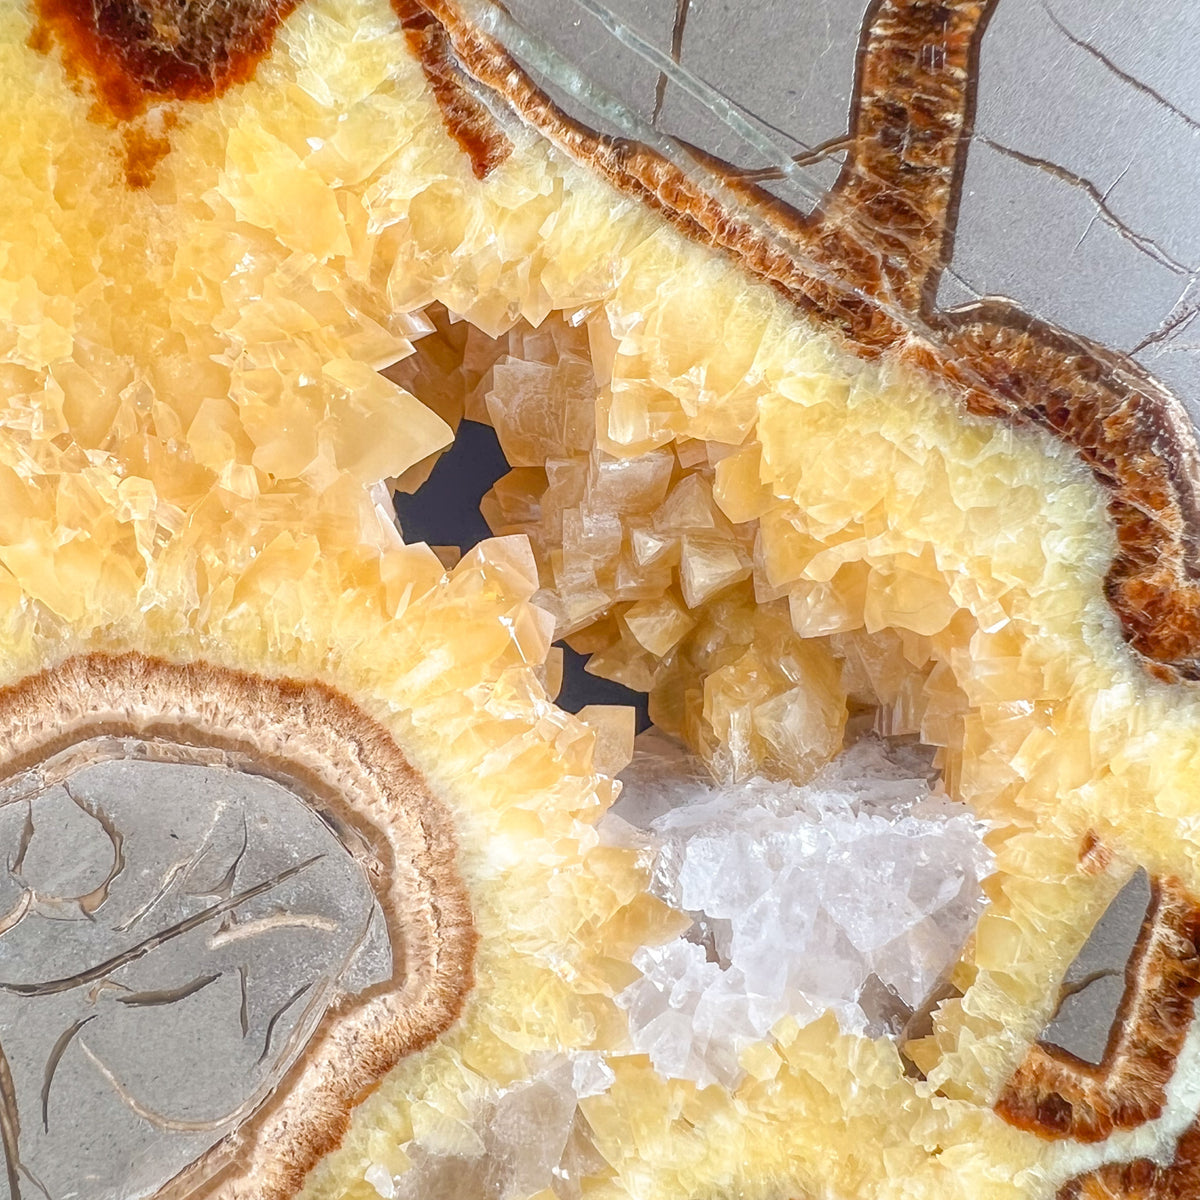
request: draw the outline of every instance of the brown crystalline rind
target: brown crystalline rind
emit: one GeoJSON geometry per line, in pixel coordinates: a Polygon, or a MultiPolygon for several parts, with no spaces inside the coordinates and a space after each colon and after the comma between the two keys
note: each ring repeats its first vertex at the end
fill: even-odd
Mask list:
{"type": "Polygon", "coordinates": [[[445,29],[415,0],[391,0],[400,20],[409,46],[419,61],[426,79],[436,98],[448,131],[467,155],[476,179],[483,180],[508,157],[512,150],[512,143],[495,122],[482,103],[470,91],[452,55],[445,29]]]}
{"type": "Polygon", "coordinates": [[[1101,1142],[1118,1129],[1132,1129],[1163,1114],[1167,1088],[1193,1017],[1195,997],[1200,993],[1200,905],[1173,880],[1154,880],[1151,902],[1126,970],[1126,990],[1101,1063],[1093,1066],[1062,1050],[1034,1043],[997,1100],[996,1110],[1008,1123],[1050,1139],[1069,1139],[1086,1143],[1101,1142]]]}
{"type": "Polygon", "coordinates": [[[1046,429],[1075,449],[1105,489],[1120,541],[1106,580],[1107,595],[1128,640],[1152,673],[1166,680],[1200,679],[1200,602],[1194,549],[1200,526],[1196,489],[1200,468],[1195,436],[1179,401],[1129,361],[1085,339],[1049,326],[1004,301],[946,313],[935,310],[932,298],[953,244],[953,225],[974,112],[974,79],[979,43],[995,0],[887,0],[873,8],[863,35],[847,162],[824,204],[806,219],[732,172],[709,169],[707,184],[649,148],[596,134],[563,113],[535,85],[499,42],[476,29],[454,0],[419,0],[444,28],[463,67],[480,82],[495,89],[543,134],[619,188],[658,209],[689,237],[732,254],[746,268],[779,288],[805,311],[838,329],[861,354],[895,353],[958,385],[968,412],[1046,429]]]}
{"type": "Polygon", "coordinates": [[[135,654],[78,656],[0,692],[0,749],[6,778],[52,759],[51,771],[80,744],[104,737],[145,739],[145,756],[204,762],[215,755],[229,766],[275,778],[359,834],[347,848],[360,859],[387,921],[394,966],[392,978],[328,1010],[303,1054],[256,1115],[156,1193],[156,1200],[274,1200],[293,1195],[315,1162],[339,1143],[353,1109],[400,1058],[430,1043],[456,1019],[472,983],[475,934],[466,890],[458,873],[450,818],[387,732],[339,693],[321,684],[269,679],[202,663],[176,664],[135,654]]]}
{"type": "Polygon", "coordinates": [[[1179,1141],[1173,1159],[1164,1165],[1147,1158],[1140,1158],[1127,1162],[1109,1164],[1070,1180],[1059,1189],[1056,1200],[1191,1200],[1200,1193],[1200,1120],[1190,1127],[1179,1141]]]}

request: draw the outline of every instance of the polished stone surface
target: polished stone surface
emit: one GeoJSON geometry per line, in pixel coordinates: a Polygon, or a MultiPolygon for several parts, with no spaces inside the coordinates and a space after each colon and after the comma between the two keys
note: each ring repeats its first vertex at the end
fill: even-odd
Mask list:
{"type": "Polygon", "coordinates": [[[1150,7],[1121,0],[1000,0],[981,42],[975,131],[967,154],[953,255],[937,297],[946,309],[984,295],[1003,295],[1044,320],[1132,356],[1186,401],[1200,399],[1200,351],[1195,338],[1200,241],[1192,200],[1200,183],[1200,86],[1190,50],[1200,35],[1200,11],[1191,6],[1150,7]]]}
{"type": "Polygon", "coordinates": [[[1126,967],[1135,947],[1151,897],[1150,881],[1146,870],[1139,869],[1111,901],[1063,978],[1058,1009],[1039,1037],[1042,1042],[1065,1051],[1094,1066],[1102,1062],[1126,989],[1126,967]]]}
{"type": "Polygon", "coordinates": [[[280,783],[218,765],[93,758],[57,782],[41,782],[35,772],[18,777],[0,793],[0,843],[8,849],[0,891],[0,1045],[9,1070],[0,1077],[6,1150],[15,1139],[17,1179],[10,1164],[8,1196],[126,1200],[149,1195],[243,1121],[299,1055],[331,1002],[391,977],[392,954],[383,914],[362,868],[322,816],[280,783]]]}

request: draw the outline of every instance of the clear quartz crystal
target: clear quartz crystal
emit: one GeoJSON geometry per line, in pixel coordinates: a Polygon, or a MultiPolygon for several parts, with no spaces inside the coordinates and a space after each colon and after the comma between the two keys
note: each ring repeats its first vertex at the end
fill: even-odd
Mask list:
{"type": "Polygon", "coordinates": [[[805,787],[756,779],[732,785],[714,785],[699,762],[655,730],[639,738],[634,760],[622,776],[623,792],[602,830],[625,844],[639,840],[653,853],[652,890],[694,918],[695,924],[681,939],[641,950],[634,961],[643,976],[617,998],[628,1013],[633,1050],[647,1054],[662,1074],[733,1087],[741,1076],[739,1053],[787,1014],[805,1022],[831,1010],[845,1030],[873,1035],[896,1029],[900,1015],[919,1007],[956,959],[982,907],[981,881],[992,869],[992,855],[983,842],[984,826],[970,811],[938,790],[921,747],[894,746],[872,736],[855,743],[805,787]]]}

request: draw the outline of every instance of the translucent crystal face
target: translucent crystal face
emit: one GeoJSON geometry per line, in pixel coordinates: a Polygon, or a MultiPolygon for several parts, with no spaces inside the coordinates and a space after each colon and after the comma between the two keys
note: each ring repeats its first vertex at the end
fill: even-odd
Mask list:
{"type": "Polygon", "coordinates": [[[927,756],[867,737],[801,788],[755,779],[724,788],[713,783],[700,764],[643,749],[623,777],[625,788],[608,821],[644,827],[654,858],[652,890],[695,921],[680,939],[639,952],[634,961],[644,976],[617,998],[629,1013],[632,1042],[664,1075],[735,1087],[745,1075],[740,1059],[746,1047],[769,1038],[771,1028],[789,1013],[811,1020],[831,1012],[843,1028],[868,1036],[899,1035],[953,967],[982,907],[981,881],[994,868],[980,821],[930,786],[927,756]]]}
{"type": "Polygon", "coordinates": [[[78,748],[50,769],[36,768],[10,781],[0,793],[0,843],[8,849],[0,890],[0,1084],[9,1194],[125,1200],[151,1195],[248,1117],[303,1051],[325,1010],[342,997],[353,997],[392,976],[392,948],[379,904],[362,868],[323,815],[278,781],[220,766],[170,760],[170,747],[155,746],[151,762],[142,743],[106,741],[78,748]]]}

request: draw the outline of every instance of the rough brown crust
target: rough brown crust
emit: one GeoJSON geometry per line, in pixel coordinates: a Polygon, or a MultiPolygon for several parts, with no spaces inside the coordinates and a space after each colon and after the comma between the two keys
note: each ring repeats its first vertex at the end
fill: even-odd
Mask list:
{"type": "Polygon", "coordinates": [[[1138,941],[1126,967],[1124,996],[1102,1061],[1095,1067],[1057,1048],[1035,1043],[1009,1081],[994,1108],[1009,1123],[1048,1139],[1068,1139],[1088,1143],[1103,1141],[1115,1130],[1133,1128],[1162,1115],[1167,1087],[1193,1017],[1195,997],[1200,993],[1200,905],[1173,880],[1156,880],[1138,941]]]}
{"type": "Polygon", "coordinates": [[[475,177],[482,181],[511,154],[512,144],[484,106],[468,89],[450,50],[449,40],[442,26],[414,0],[390,0],[400,20],[410,49],[418,59],[438,104],[448,131],[468,157],[475,177]]]}
{"type": "Polygon", "coordinates": [[[806,218],[732,171],[717,175],[722,200],[676,165],[646,147],[597,134],[557,109],[498,42],[474,29],[454,0],[417,0],[445,28],[460,64],[476,79],[499,92],[528,122],[617,187],[658,209],[689,237],[734,255],[743,265],[841,333],[865,356],[890,350],[958,385],[969,412],[1045,429],[1074,447],[1106,490],[1119,544],[1106,581],[1107,595],[1127,639],[1155,675],[1167,680],[1200,678],[1200,593],[1195,586],[1200,515],[1196,492],[1200,471],[1195,435],[1179,402],[1128,359],[1030,317],[1014,305],[993,303],[942,314],[932,304],[938,279],[950,256],[959,189],[972,125],[979,42],[996,0],[879,0],[869,11],[862,37],[847,161],[823,206],[806,218]]]}
{"type": "Polygon", "coordinates": [[[348,849],[361,859],[388,921],[395,966],[393,978],[327,1011],[304,1052],[257,1114],[158,1192],[154,1200],[279,1200],[293,1196],[316,1161],[340,1143],[352,1110],[400,1058],[430,1043],[456,1019],[473,982],[474,931],[468,897],[457,868],[451,820],[387,732],[341,694],[322,684],[268,679],[202,663],[174,664],[136,654],[75,657],[0,692],[0,779],[47,761],[47,771],[65,769],[75,747],[98,738],[145,738],[145,754],[181,761],[219,761],[272,777],[344,821],[360,835],[348,849]]]}
{"type": "Polygon", "coordinates": [[[1072,1179],[1062,1186],[1057,1193],[1057,1200],[1191,1200],[1200,1195],[1200,1120],[1191,1126],[1178,1143],[1172,1162],[1164,1166],[1145,1158],[1105,1166],[1072,1179]]]}

